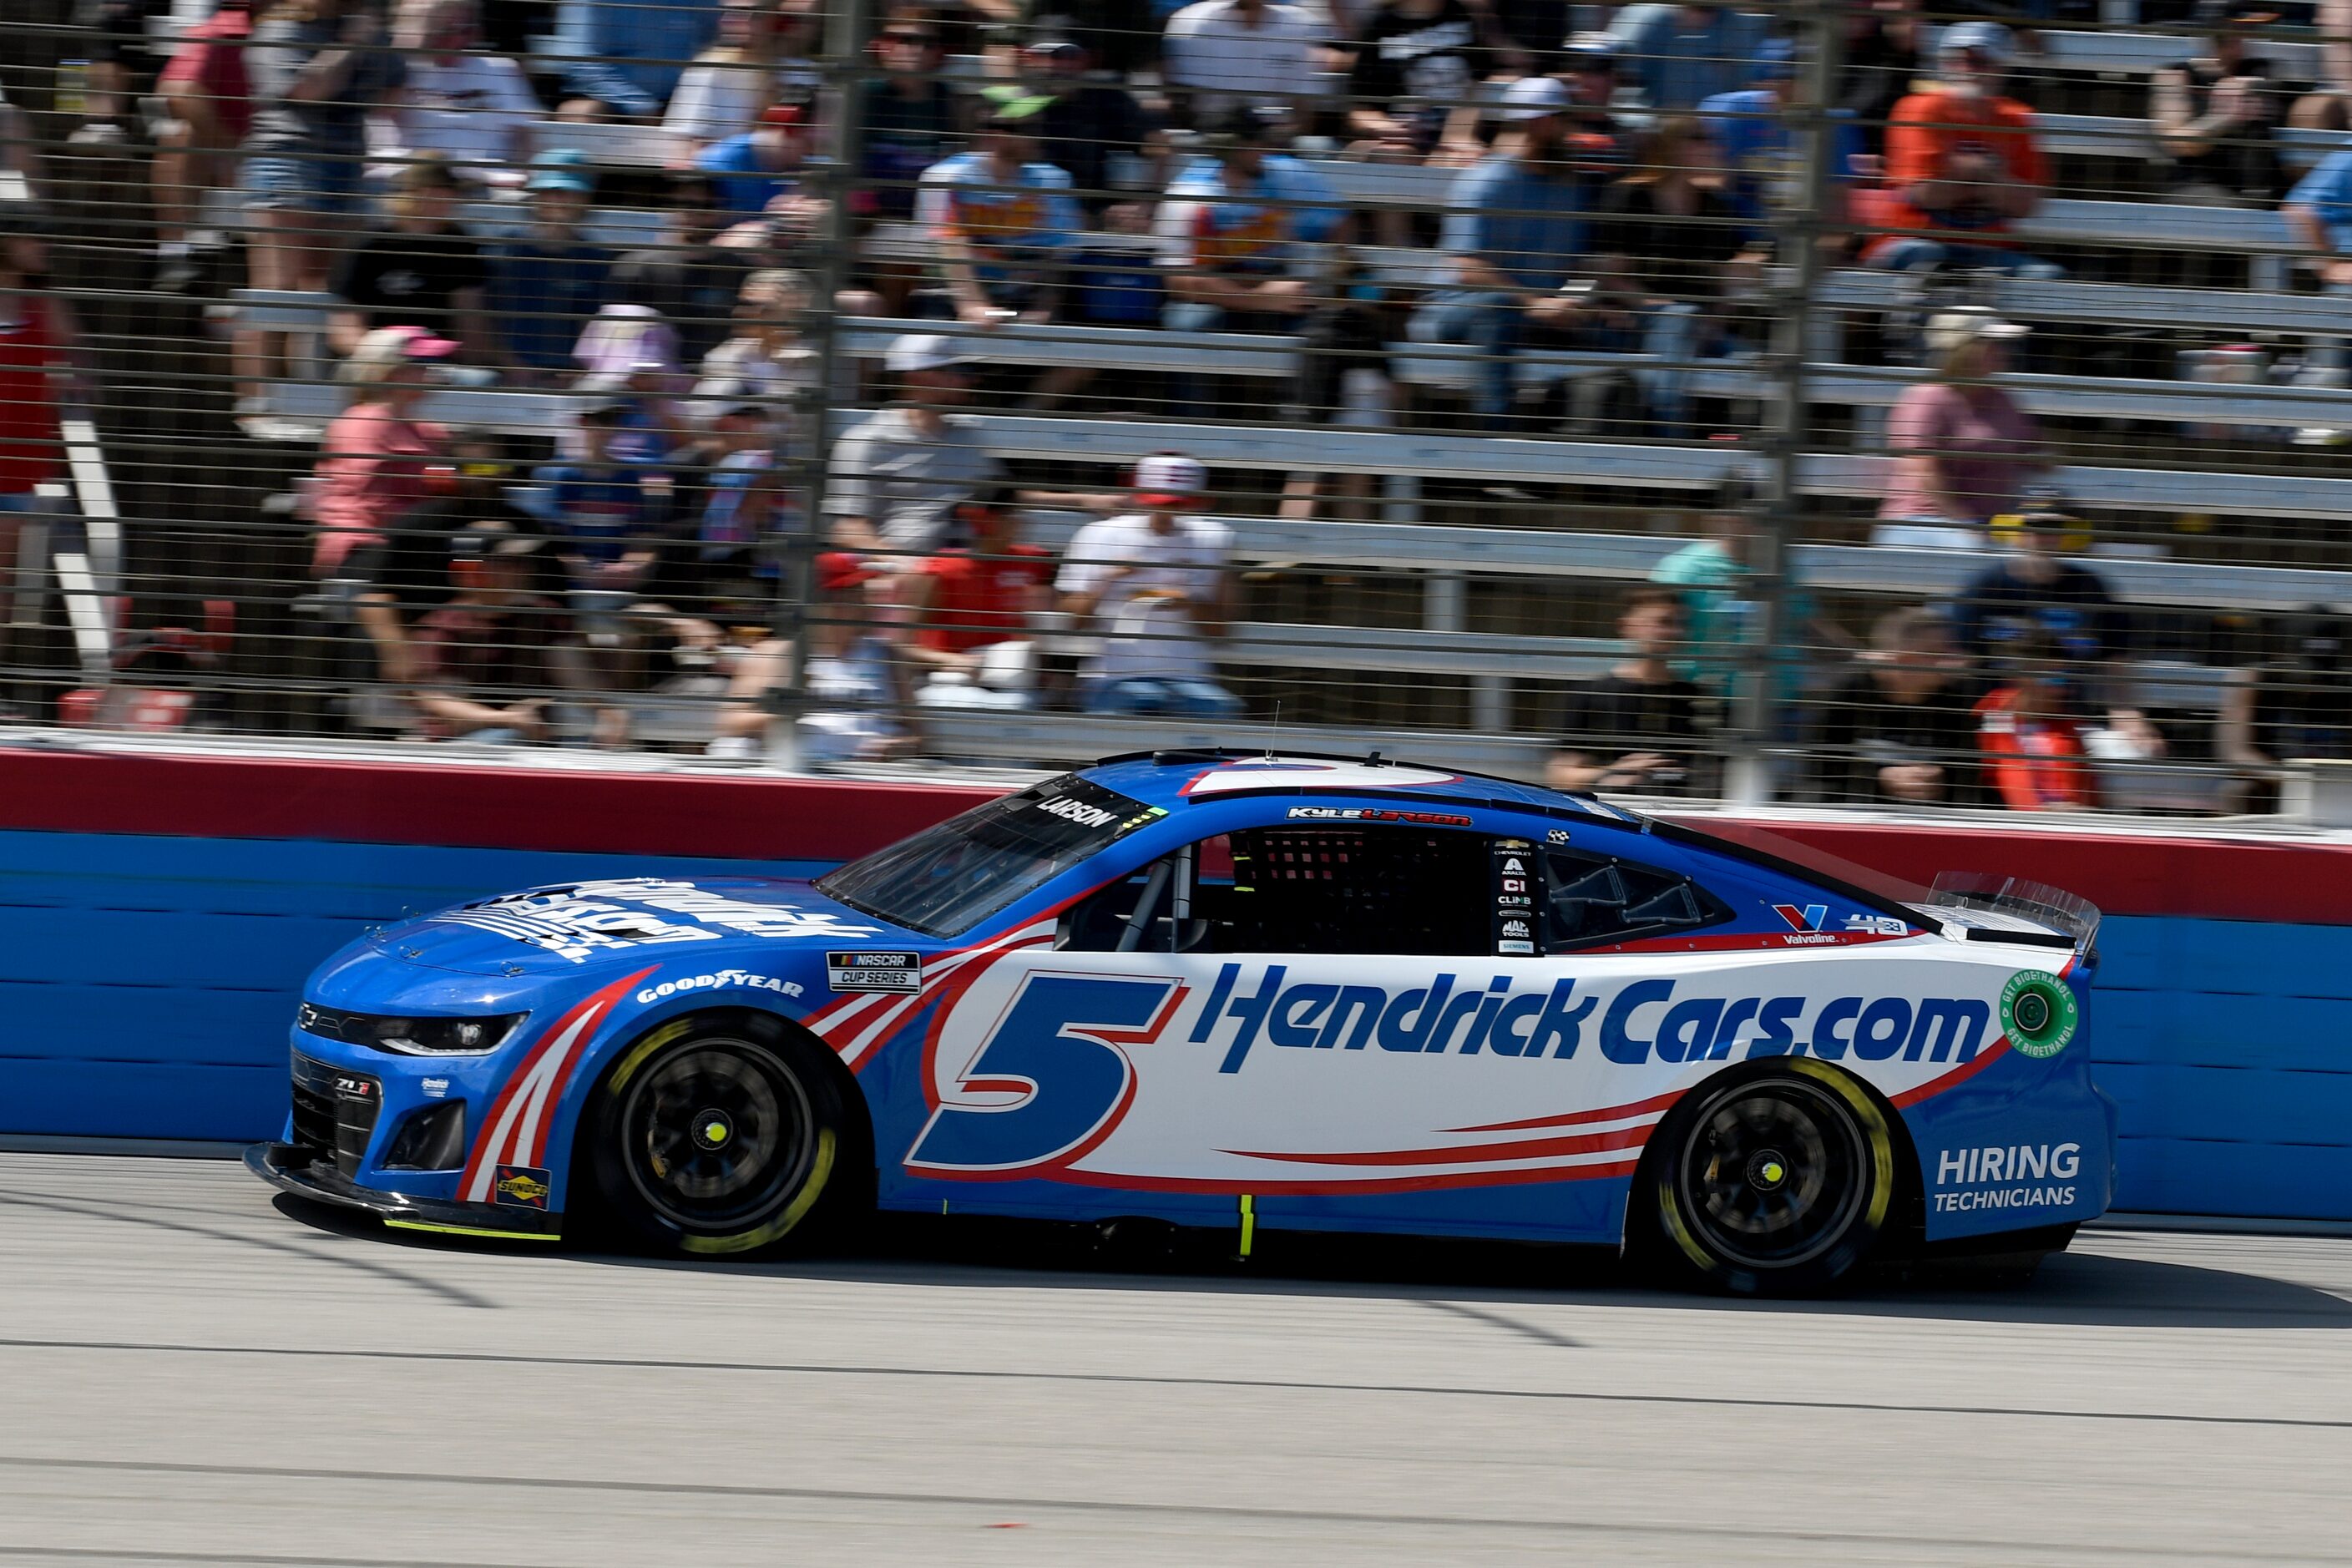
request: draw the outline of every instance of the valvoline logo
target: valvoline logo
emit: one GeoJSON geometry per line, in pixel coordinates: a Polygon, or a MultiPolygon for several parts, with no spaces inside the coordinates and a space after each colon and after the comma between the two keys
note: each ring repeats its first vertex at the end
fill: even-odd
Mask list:
{"type": "Polygon", "coordinates": [[[1511,976],[1497,974],[1481,985],[1454,973],[1438,973],[1429,985],[1398,989],[1368,984],[1287,984],[1287,966],[1274,963],[1245,981],[1242,963],[1224,964],[1187,1036],[1191,1044],[1222,1047],[1221,1073],[1238,1073],[1260,1042],[1280,1047],[1571,1058],[1589,1045],[1612,1063],[1679,1062],[1809,1054],[1824,1059],[1971,1061],[1983,1047],[1991,1023],[1991,1005],[1978,999],[1888,996],[1676,996],[1677,983],[1669,979],[1634,980],[1608,990],[1569,977],[1543,990],[1516,991],[1511,976]]]}

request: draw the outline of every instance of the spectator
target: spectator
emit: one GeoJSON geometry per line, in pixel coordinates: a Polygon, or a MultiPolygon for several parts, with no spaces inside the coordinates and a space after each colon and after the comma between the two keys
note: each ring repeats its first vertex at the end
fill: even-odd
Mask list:
{"type": "Polygon", "coordinates": [[[1316,53],[1324,35],[1307,8],[1274,0],[1196,0],[1170,16],[1161,41],[1161,75],[1171,94],[1181,94],[1188,123],[1206,122],[1242,106],[1289,111],[1315,95],[1316,53]]]}
{"type": "MultiPolygon", "coordinates": [[[[68,50],[83,56],[85,123],[71,135],[71,144],[121,143],[127,140],[124,124],[139,98],[152,90],[161,67],[152,44],[151,22],[168,19],[173,8],[172,0],[77,0],[71,10],[72,25],[85,33],[78,49],[68,43],[68,50]]],[[[26,10],[15,19],[28,26],[38,25],[34,14],[26,10]]]]}
{"type": "Polygon", "coordinates": [[[1140,460],[1134,475],[1134,513],[1090,521],[1074,537],[1055,582],[1063,612],[1099,635],[1100,648],[1081,671],[1080,701],[1089,712],[1167,715],[1196,719],[1232,719],[1242,714],[1242,702],[1214,679],[1213,644],[1223,637],[1233,617],[1233,584],[1226,568],[1233,536],[1226,525],[1197,512],[1206,489],[1206,469],[1196,459],[1177,454],[1158,454],[1140,460]]]}
{"type": "Polygon", "coordinates": [[[771,583],[778,575],[775,564],[761,554],[764,540],[797,528],[800,517],[775,463],[781,439],[778,411],[762,395],[740,383],[735,392],[714,398],[709,424],[716,454],[705,481],[706,497],[698,531],[698,574],[707,585],[737,584],[747,578],[771,583]]]}
{"type": "Polygon", "coordinates": [[[768,269],[751,274],[744,282],[736,312],[736,334],[705,357],[699,369],[703,384],[715,391],[729,387],[734,394],[788,403],[816,389],[818,352],[801,341],[799,327],[812,302],[812,285],[804,274],[781,269],[768,269]]]}
{"type": "Polygon", "coordinates": [[[1182,168],[1170,185],[1155,220],[1171,297],[1163,323],[1174,331],[1291,332],[1316,303],[1308,279],[1295,275],[1299,246],[1330,239],[1346,218],[1330,186],[1301,160],[1267,150],[1275,135],[1269,119],[1244,110],[1226,116],[1204,140],[1205,154],[1182,168]]]}
{"type": "Polygon", "coordinates": [[[457,345],[413,325],[394,325],[365,332],[341,367],[341,377],[352,389],[352,402],[324,432],[312,510],[319,530],[314,550],[313,576],[335,577],[347,554],[359,546],[383,544],[394,521],[426,499],[426,464],[449,449],[446,429],[415,417],[414,408],[426,389],[426,369],[456,353],[457,345]]]}
{"type": "Polygon", "coordinates": [[[1567,126],[1573,101],[1566,87],[1554,78],[1530,78],[1512,84],[1505,94],[1506,132],[1487,158],[1456,178],[1450,192],[1442,247],[1453,257],[1455,285],[1433,292],[1410,323],[1410,335],[1418,341],[1472,344],[1483,352],[1475,371],[1474,406],[1492,427],[1507,428],[1516,397],[1516,356],[1523,345],[1589,346],[1600,315],[1570,282],[1583,248],[1589,176],[1576,164],[1567,126]]]}
{"type": "Polygon", "coordinates": [[[1979,721],[1946,623],[1931,610],[1911,605],[1881,616],[1856,668],[1825,696],[1816,744],[1821,795],[1832,803],[1967,805],[1980,803],[1975,762],[1979,721]]]}
{"type": "Polygon", "coordinates": [[[1881,545],[1980,548],[1990,518],[2016,511],[2030,480],[2050,467],[2039,425],[2005,389],[1989,381],[2008,368],[2007,344],[2025,335],[2026,327],[2000,320],[1982,306],[1941,310],[1930,320],[1927,338],[1937,379],[1906,386],[1889,416],[1885,442],[1895,467],[1872,541],[1881,545]]]}
{"type": "Polygon", "coordinates": [[[1487,73],[1487,51],[1482,47],[1480,19],[1463,0],[1381,0],[1356,42],[1354,62],[1349,81],[1349,130],[1358,140],[1356,153],[1377,161],[1421,162],[1435,150],[1453,110],[1472,100],[1477,84],[1487,73]]]}
{"type": "Polygon", "coordinates": [[[2055,647],[2038,631],[2012,645],[2000,679],[1976,706],[1980,722],[1979,743],[1987,782],[2003,805],[2021,811],[2093,810],[2099,803],[2097,780],[2088,763],[2088,750],[2083,728],[2068,709],[2064,678],[2055,647]]]}
{"type": "Polygon", "coordinates": [[[1066,286],[1066,256],[1083,223],[1066,172],[1037,158],[1034,100],[1024,100],[1016,107],[998,107],[983,122],[978,146],[944,161],[924,174],[917,214],[936,243],[951,314],[971,327],[988,327],[1010,315],[1030,321],[1052,321],[1066,286]]]}
{"type": "Polygon", "coordinates": [[[1685,635],[1680,598],[1672,591],[1643,587],[1627,595],[1618,626],[1627,654],[1605,676],[1570,687],[1562,729],[1566,738],[1547,766],[1547,782],[1554,788],[1576,791],[1612,789],[1676,795],[1700,794],[1703,693],[1697,686],[1675,675],[1668,663],[1685,635]]]}
{"type": "Polygon", "coordinates": [[[400,173],[389,203],[390,225],[372,231],[344,256],[332,289],[340,303],[330,318],[329,339],[337,353],[349,354],[365,332],[388,326],[412,326],[457,342],[467,359],[494,363],[499,355],[498,339],[485,314],[489,269],[482,246],[456,226],[455,212],[461,187],[446,163],[435,156],[412,164],[400,173]]]}
{"type": "Polygon", "coordinates": [[[1740,308],[1752,304],[1766,257],[1748,243],[1738,211],[1721,191],[1721,154],[1697,117],[1669,113],[1643,141],[1635,169],[1613,182],[1602,195],[1593,240],[1604,298],[1619,300],[1642,321],[1641,351],[1663,363],[1637,373],[1658,434],[1687,437],[1692,360],[1726,355],[1738,345],[1732,334],[1740,308]]]}
{"type": "Polygon", "coordinates": [[[2063,670],[2042,670],[2042,678],[2054,682],[2073,712],[2088,715],[2105,712],[2105,728],[2117,738],[2116,749],[2147,758],[2163,754],[2166,743],[2140,711],[2127,703],[2131,629],[2128,620],[2098,574],[2057,554],[2064,532],[2075,521],[2049,510],[2029,510],[2020,520],[2005,552],[1969,584],[1954,605],[1954,637],[1962,651],[1990,668],[2063,658],[2063,670]],[[2020,653],[2031,644],[2042,652],[2020,653]]]}
{"type": "Polygon", "coordinates": [[[946,58],[938,26],[925,20],[891,21],[878,33],[875,47],[885,74],[882,81],[869,87],[863,100],[863,149],[860,216],[901,221],[914,216],[918,183],[923,173],[950,154],[958,145],[953,95],[938,74],[946,58]]]}
{"type": "Polygon", "coordinates": [[[2250,55],[2244,30],[2277,21],[2277,13],[2237,0],[2200,0],[2196,20],[2208,30],[2209,52],[2158,69],[2151,79],[2149,116],[2167,158],[2163,167],[2167,201],[2188,205],[2269,208],[2280,200],[2289,184],[2277,136],[2287,106],[2268,75],[2268,62],[2250,55]]]}
{"type": "Polygon", "coordinates": [[[886,552],[885,570],[907,570],[907,557],[929,555],[951,542],[954,508],[1002,476],[1001,467],[976,429],[953,415],[971,395],[968,368],[949,338],[909,333],[894,340],[886,355],[886,370],[898,380],[898,399],[843,436],[833,451],[826,507],[835,544],[849,551],[886,552]]]}
{"type": "MultiPolygon", "coordinates": [[[[2327,292],[2339,295],[2352,293],[2352,146],[2330,153],[2288,194],[2282,212],[2291,232],[2308,254],[2305,261],[2316,271],[2327,292]]],[[[2315,344],[2307,363],[2305,380],[2310,384],[2341,385],[2344,380],[2345,346],[2338,341],[2315,344]]]]}
{"type": "MultiPolygon", "coordinates": [[[[224,0],[217,12],[188,29],[160,76],[157,89],[170,116],[156,132],[157,147],[151,181],[155,206],[159,289],[175,291],[191,286],[199,275],[193,259],[198,225],[209,193],[236,184],[236,149],[251,131],[254,115],[251,83],[246,67],[246,44],[253,26],[247,0],[224,0]]],[[[214,232],[206,243],[218,246],[222,237],[214,232]]]]}
{"type": "Polygon", "coordinates": [[[2008,30],[1990,22],[1964,22],[1947,28],[1937,45],[1937,80],[1897,103],[1886,136],[1886,191],[1875,194],[1868,216],[1878,226],[1930,233],[1882,235],[1867,246],[1864,258],[1873,265],[1905,270],[1930,270],[1944,267],[1988,268],[2013,275],[2053,277],[2057,268],[2004,247],[2000,238],[2012,222],[2037,211],[2050,179],[2028,105],[1998,92],[2012,55],[2008,30]]]}
{"type": "Polygon", "coordinates": [[[415,707],[434,738],[510,745],[545,741],[551,732],[546,710],[559,689],[578,684],[555,652],[567,626],[558,605],[534,593],[534,557],[546,542],[541,535],[511,532],[488,522],[450,538],[448,576],[454,591],[446,604],[423,615],[415,637],[415,707]]]}
{"type": "Polygon", "coordinates": [[[479,13],[477,0],[428,0],[417,9],[415,26],[398,37],[407,63],[404,83],[392,100],[391,128],[397,132],[397,145],[380,155],[410,158],[429,154],[438,156],[468,185],[478,186],[528,163],[532,154],[534,127],[544,112],[521,68],[510,58],[479,52],[479,13]]]}
{"type": "MultiPolygon", "coordinates": [[[[1714,695],[1728,698],[1750,644],[1761,637],[1753,559],[1757,549],[1757,487],[1751,479],[1742,475],[1724,483],[1702,520],[1702,536],[1664,557],[1648,576],[1651,584],[1676,591],[1684,616],[1687,658],[1675,663],[1675,673],[1698,682],[1714,695]]],[[[1835,623],[1819,616],[1811,595],[1798,580],[1792,565],[1783,561],[1785,615],[1781,646],[1765,651],[1772,658],[1774,696],[1781,700],[1795,696],[1804,674],[1807,656],[1816,650],[1848,649],[1853,641],[1835,623]]]]}
{"type": "Polygon", "coordinates": [[[1635,127],[1617,110],[1622,79],[1618,41],[1612,34],[1603,31],[1582,31],[1569,37],[1559,49],[1559,78],[1569,89],[1571,100],[1568,114],[1572,131],[1604,136],[1620,147],[1631,145],[1635,127]]]}
{"type": "Polygon", "coordinates": [[[673,327],[684,362],[698,364],[730,334],[734,310],[743,282],[757,268],[752,258],[742,251],[716,245],[719,214],[717,195],[706,176],[682,171],[669,176],[665,225],[658,244],[623,255],[613,272],[613,287],[620,300],[654,311],[673,327]]]}
{"type": "Polygon", "coordinates": [[[532,226],[526,237],[498,246],[489,256],[489,303],[506,353],[527,380],[542,384],[571,370],[573,348],[587,322],[610,300],[612,252],[582,238],[580,226],[588,210],[593,184],[573,152],[551,152],[535,159],[526,187],[532,226]]]}
{"type": "Polygon", "coordinates": [[[2322,68],[2320,86],[2295,101],[2290,117],[2297,128],[2339,131],[2352,128],[2352,0],[2317,0],[2315,17],[2318,30],[2322,68]]]}
{"type": "Polygon", "coordinates": [[[626,384],[611,376],[592,376],[583,383],[577,414],[582,453],[578,460],[544,468],[538,477],[548,488],[558,552],[578,608],[590,615],[615,615],[636,597],[656,566],[673,491],[668,473],[651,463],[627,460],[615,450],[617,439],[635,403],[626,384]]]}
{"type": "Polygon", "coordinates": [[[1176,8],[1166,0],[1022,0],[1022,18],[1031,36],[1071,39],[1083,49],[1096,68],[1115,79],[1125,79],[1136,71],[1156,68],[1160,19],[1176,8]]]}
{"type": "Polygon", "coordinates": [[[68,473],[59,414],[68,400],[80,395],[74,362],[80,343],[68,300],[47,289],[47,258],[41,235],[53,226],[47,216],[21,196],[0,204],[0,584],[15,589],[18,533],[26,516],[53,510],[37,487],[65,479],[68,473]]]}
{"type": "MultiPolygon", "coordinates": [[[[1736,210],[1756,226],[1750,232],[1759,239],[1768,238],[1768,207],[1792,204],[1799,198],[1804,175],[1798,163],[1800,149],[1792,120],[1799,108],[1800,83],[1793,47],[1787,40],[1768,40],[1759,58],[1759,86],[1707,99],[1698,108],[1707,130],[1722,151],[1730,177],[1724,192],[1736,210]]],[[[1865,144],[1848,110],[1833,109],[1835,123],[1825,224],[1833,226],[1843,222],[1843,193],[1865,144]]]]}
{"type": "Polygon", "coordinates": [[[991,89],[986,96],[1028,93],[1043,99],[1031,117],[1032,133],[1040,143],[1042,159],[1070,175],[1083,207],[1097,213],[1112,199],[1121,163],[1139,161],[1150,127],[1143,110],[1133,95],[1115,83],[1089,79],[1087,52],[1075,42],[1051,36],[1033,39],[1020,51],[1019,63],[1023,79],[1021,88],[991,89]]]}
{"type": "Polygon", "coordinates": [[[917,624],[905,652],[927,680],[914,694],[918,706],[1024,709],[1034,704],[1036,671],[1035,637],[1055,574],[1048,551],[1018,541],[1012,497],[998,489],[983,493],[957,510],[970,545],[945,550],[927,560],[908,580],[917,624]]]}
{"type": "Polygon", "coordinates": [[[1920,0],[1872,0],[1868,6],[1849,11],[1847,49],[1838,89],[1838,106],[1850,117],[1866,153],[1884,153],[1887,125],[1897,105],[1914,90],[1914,84],[1926,74],[1927,62],[1922,51],[1924,28],[1920,15],[1920,0]]]}
{"type": "Polygon", "coordinates": [[[668,4],[649,4],[645,0],[563,0],[559,21],[559,41],[568,61],[563,72],[563,89],[572,96],[562,108],[567,118],[615,117],[648,121],[657,118],[680,80],[686,62],[695,59],[719,33],[719,6],[710,0],[680,0],[668,4]]]}
{"type": "Polygon", "coordinates": [[[2252,668],[2235,671],[2219,719],[2215,752],[2220,760],[2237,770],[2225,796],[2232,813],[2276,811],[2283,767],[2296,761],[2352,759],[2352,642],[2345,618],[2316,604],[2296,616],[2282,617],[2274,627],[2268,654],[2252,668]]]}
{"type": "Polygon", "coordinates": [[[724,209],[744,218],[760,216],[774,199],[795,191],[806,150],[805,110],[799,105],[773,104],[762,111],[757,128],[705,147],[693,162],[695,169],[710,179],[724,209]]]}
{"type": "Polygon", "coordinates": [[[910,750],[915,740],[893,713],[907,700],[904,669],[886,628],[896,614],[901,574],[846,552],[827,552],[817,558],[815,574],[820,613],[811,619],[803,682],[814,710],[803,714],[797,723],[803,762],[822,763],[887,759],[910,750]]]}
{"type": "MultiPolygon", "coordinates": [[[[397,516],[383,542],[351,548],[336,570],[336,578],[362,584],[355,605],[356,617],[375,647],[378,667],[386,680],[405,685],[415,679],[413,627],[424,614],[446,603],[453,593],[446,568],[456,536],[487,527],[517,535],[545,537],[545,525],[507,498],[508,462],[499,437],[482,429],[463,429],[446,434],[446,459],[426,462],[424,473],[425,500],[397,516]]],[[[551,564],[543,553],[532,561],[551,564]]]]}
{"type": "Polygon", "coordinates": [[[679,141],[689,157],[710,144],[753,130],[763,111],[780,100],[798,103],[813,100],[823,79],[808,60],[811,13],[800,0],[787,7],[777,0],[720,0],[717,39],[685,73],[668,106],[662,129],[679,141]]]}
{"type": "Polygon", "coordinates": [[[1710,4],[1644,4],[1627,6],[1614,16],[1609,29],[1618,41],[1626,73],[1650,109],[1661,112],[1694,110],[1707,98],[1741,89],[1752,80],[1769,23],[1768,16],[1710,4]]]}
{"type": "MultiPolygon", "coordinates": [[[[375,11],[348,0],[275,0],[255,24],[246,56],[255,110],[243,171],[244,203],[254,219],[247,233],[249,282],[263,289],[319,291],[326,287],[333,256],[357,212],[366,113],[405,79],[402,57],[386,47],[383,25],[375,11]]],[[[253,434],[265,415],[261,383],[283,369],[283,333],[246,330],[236,339],[239,424],[253,434]]]]}

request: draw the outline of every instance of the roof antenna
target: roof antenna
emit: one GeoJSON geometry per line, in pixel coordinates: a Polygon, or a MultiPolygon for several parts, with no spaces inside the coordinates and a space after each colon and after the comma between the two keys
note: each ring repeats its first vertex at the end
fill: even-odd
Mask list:
{"type": "Polygon", "coordinates": [[[1266,763],[1273,763],[1276,759],[1276,749],[1278,739],[1281,708],[1281,703],[1278,699],[1275,703],[1272,725],[1269,731],[1264,758],[1266,763]]]}

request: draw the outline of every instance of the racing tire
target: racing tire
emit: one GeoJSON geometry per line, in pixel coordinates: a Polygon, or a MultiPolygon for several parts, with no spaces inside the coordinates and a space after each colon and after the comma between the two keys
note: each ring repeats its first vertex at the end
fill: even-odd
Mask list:
{"type": "Polygon", "coordinates": [[[693,1256],[737,1256],[806,1239],[856,1203],[864,1140],[833,1060],[819,1046],[765,1019],[722,1017],[674,1019],[631,1044],[607,1074],[583,1122],[586,1156],[605,1230],[656,1251],[693,1256]]]}
{"type": "Polygon", "coordinates": [[[1887,1225],[1897,1186],[1895,1136],[1880,1105],[1846,1074],[1814,1062],[1794,1061],[1761,1073],[1710,1081],[1691,1092],[1662,1128],[1658,1157],[1643,1167],[1665,1256],[1714,1289],[1735,1294],[1779,1296],[1817,1294],[1835,1285],[1872,1251],[1887,1225]]]}

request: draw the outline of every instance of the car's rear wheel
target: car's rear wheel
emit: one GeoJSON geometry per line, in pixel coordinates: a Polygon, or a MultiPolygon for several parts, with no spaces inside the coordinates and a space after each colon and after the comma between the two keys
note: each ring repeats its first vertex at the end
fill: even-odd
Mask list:
{"type": "Polygon", "coordinates": [[[1865,1091],[1838,1070],[1809,1062],[1794,1062],[1764,1073],[1702,1086],[1667,1120],[1662,1155],[1648,1165],[1657,1221],[1674,1258],[1716,1288],[1742,1294],[1803,1294],[1825,1289],[1848,1273],[1871,1249],[1886,1224],[1895,1188],[1894,1141],[1885,1115],[1865,1091]]]}
{"type": "Polygon", "coordinates": [[[685,1020],[658,1026],[624,1053],[602,1085],[590,1116],[588,1156],[605,1217],[628,1238],[659,1249],[698,1255],[740,1255],[807,1233],[857,1186],[845,1167],[854,1123],[836,1077],[815,1046],[786,1031],[760,1028],[740,1019],[685,1020]]]}

